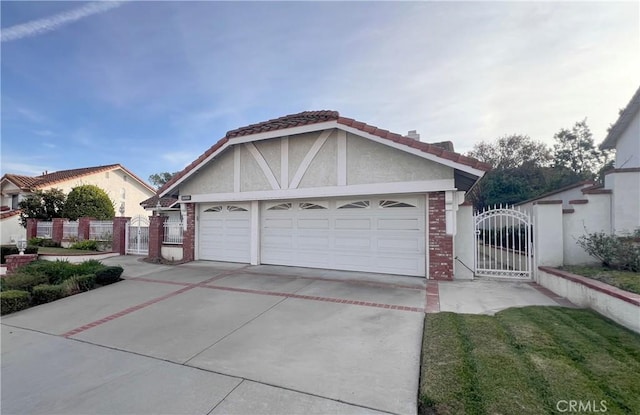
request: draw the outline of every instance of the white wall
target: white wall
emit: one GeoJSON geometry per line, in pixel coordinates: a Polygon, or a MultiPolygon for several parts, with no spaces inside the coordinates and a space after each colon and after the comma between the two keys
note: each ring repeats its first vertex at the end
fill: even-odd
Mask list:
{"type": "Polygon", "coordinates": [[[574,210],[574,213],[564,213],[563,218],[564,248],[564,265],[598,264],[598,260],[588,255],[577,243],[578,237],[588,234],[599,232],[610,233],[611,229],[611,216],[610,211],[611,201],[611,195],[607,194],[589,194],[584,197],[589,203],[583,204],[575,204],[571,205],[574,210]]]}
{"type": "Polygon", "coordinates": [[[613,171],[605,176],[605,186],[612,190],[612,202],[613,206],[612,219],[612,230],[618,234],[623,234],[633,232],[636,228],[640,228],[640,171],[613,171]]]}
{"type": "Polygon", "coordinates": [[[537,266],[559,266],[563,265],[564,258],[563,241],[564,236],[562,210],[562,204],[536,204],[533,206],[534,238],[534,256],[536,263],[535,271],[537,272],[537,266]]]}
{"type": "Polygon", "coordinates": [[[9,244],[15,244],[15,241],[21,238],[26,238],[26,229],[21,226],[19,221],[20,215],[15,215],[4,219],[0,219],[0,233],[1,235],[0,244],[6,245],[9,244]]]}
{"type": "Polygon", "coordinates": [[[467,267],[474,269],[474,264],[475,234],[473,212],[473,206],[462,205],[458,207],[457,216],[457,232],[454,238],[454,279],[459,279],[463,280],[473,279],[474,275],[467,267]]]}
{"type": "Polygon", "coordinates": [[[571,207],[568,201],[574,200],[583,199],[582,189],[593,186],[591,184],[585,184],[580,186],[560,192],[554,193],[550,195],[537,199],[534,201],[522,204],[516,205],[530,212],[532,207],[535,202],[543,201],[562,200],[563,204],[563,208],[567,209],[571,207]]]}
{"type": "Polygon", "coordinates": [[[616,144],[616,149],[615,168],[635,168],[640,167],[640,111],[638,111],[627,128],[619,138],[616,144]]]}

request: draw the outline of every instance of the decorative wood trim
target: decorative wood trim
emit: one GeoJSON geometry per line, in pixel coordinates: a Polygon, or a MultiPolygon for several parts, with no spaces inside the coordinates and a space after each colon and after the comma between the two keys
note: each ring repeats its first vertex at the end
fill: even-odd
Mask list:
{"type": "Polygon", "coordinates": [[[342,130],[338,130],[337,139],[337,182],[338,186],[347,186],[347,141],[346,132],[342,130]]]}
{"type": "Polygon", "coordinates": [[[288,151],[289,143],[289,138],[290,137],[286,136],[281,138],[281,171],[280,178],[281,176],[280,185],[280,189],[289,189],[289,164],[288,160],[289,150],[288,151]]]}
{"type": "Polygon", "coordinates": [[[250,216],[251,214],[250,223],[251,231],[250,238],[250,265],[260,265],[260,211],[259,201],[251,201],[250,216]]]}
{"type": "Polygon", "coordinates": [[[289,188],[293,189],[297,188],[301,181],[304,175],[308,169],[311,163],[319,151],[333,131],[332,129],[322,131],[302,161],[290,183],[289,188]]]}
{"type": "Polygon", "coordinates": [[[454,179],[442,179],[440,180],[365,184],[341,186],[317,187],[307,188],[268,190],[233,193],[216,193],[192,195],[192,202],[203,203],[238,201],[300,199],[305,198],[316,199],[326,197],[357,196],[370,195],[403,194],[410,194],[451,190],[455,190],[454,179]]]}
{"type": "Polygon", "coordinates": [[[241,176],[240,178],[241,172],[241,150],[240,146],[235,146],[234,149],[234,192],[238,193],[241,189],[240,190],[241,176]]]}
{"type": "Polygon", "coordinates": [[[244,145],[248,150],[261,169],[264,175],[267,179],[269,183],[274,190],[280,189],[278,182],[270,167],[262,155],[258,150],[253,143],[245,143],[244,145]]]}

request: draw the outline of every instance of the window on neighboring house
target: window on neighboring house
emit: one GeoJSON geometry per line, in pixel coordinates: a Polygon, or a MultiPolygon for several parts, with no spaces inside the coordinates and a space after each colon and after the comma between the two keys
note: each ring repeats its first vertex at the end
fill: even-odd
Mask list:
{"type": "Polygon", "coordinates": [[[17,194],[11,196],[12,198],[11,206],[12,210],[15,210],[19,208],[19,201],[20,203],[19,195],[17,194]]]}

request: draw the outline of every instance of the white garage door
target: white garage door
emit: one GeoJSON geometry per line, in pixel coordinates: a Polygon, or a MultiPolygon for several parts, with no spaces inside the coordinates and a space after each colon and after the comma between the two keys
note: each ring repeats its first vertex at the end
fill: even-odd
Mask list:
{"type": "Polygon", "coordinates": [[[279,201],[262,203],[261,263],[272,264],[423,276],[425,275],[425,210],[424,197],[368,197],[346,200],[279,201]]]}
{"type": "Polygon", "coordinates": [[[250,205],[246,203],[237,203],[233,204],[206,204],[200,205],[199,218],[198,251],[198,259],[247,263],[250,262],[250,205]]]}

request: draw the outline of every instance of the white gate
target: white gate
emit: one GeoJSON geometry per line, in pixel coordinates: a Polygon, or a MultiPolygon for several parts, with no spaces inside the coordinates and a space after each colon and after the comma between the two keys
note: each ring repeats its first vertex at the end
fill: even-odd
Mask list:
{"type": "Polygon", "coordinates": [[[520,209],[503,207],[501,206],[478,213],[474,216],[475,230],[475,276],[481,276],[507,278],[522,280],[531,279],[533,263],[532,222],[530,214],[520,209]]]}
{"type": "Polygon", "coordinates": [[[140,255],[147,255],[149,246],[149,221],[147,217],[140,215],[134,217],[127,223],[126,232],[126,237],[127,245],[126,250],[127,254],[140,255]]]}

